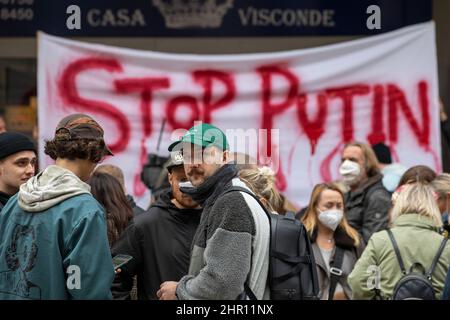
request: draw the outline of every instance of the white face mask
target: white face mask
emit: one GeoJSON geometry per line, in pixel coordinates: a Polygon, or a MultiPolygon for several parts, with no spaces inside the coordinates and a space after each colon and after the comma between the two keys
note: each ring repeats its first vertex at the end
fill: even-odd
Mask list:
{"type": "Polygon", "coordinates": [[[328,210],[321,212],[323,211],[318,210],[319,212],[318,218],[321,223],[325,226],[334,231],[335,231],[338,226],[341,222],[343,218],[343,211],[341,210],[336,209],[334,210],[328,210]]]}
{"type": "Polygon", "coordinates": [[[361,169],[359,164],[353,161],[347,160],[345,160],[341,165],[339,169],[339,172],[343,178],[343,180],[346,184],[350,184],[355,183],[358,179],[361,172],[361,169]]]}
{"type": "Polygon", "coordinates": [[[194,187],[190,181],[185,181],[187,182],[179,182],[178,184],[181,189],[181,187],[188,188],[194,188],[194,187]]]}

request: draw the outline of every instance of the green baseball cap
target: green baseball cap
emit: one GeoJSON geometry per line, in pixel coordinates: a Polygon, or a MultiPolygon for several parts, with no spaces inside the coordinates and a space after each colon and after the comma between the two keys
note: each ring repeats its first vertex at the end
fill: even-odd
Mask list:
{"type": "Polygon", "coordinates": [[[173,151],[175,147],[180,145],[183,142],[195,144],[204,147],[215,146],[223,150],[229,150],[229,146],[225,135],[222,130],[210,124],[206,123],[200,124],[192,127],[177,141],[172,143],[168,148],[169,151],[173,151]]]}

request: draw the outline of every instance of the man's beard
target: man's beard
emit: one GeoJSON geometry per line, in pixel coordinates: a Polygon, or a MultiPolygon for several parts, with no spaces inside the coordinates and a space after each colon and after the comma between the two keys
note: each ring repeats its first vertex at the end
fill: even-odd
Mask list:
{"type": "Polygon", "coordinates": [[[198,186],[198,184],[194,184],[194,179],[196,183],[199,179],[200,180],[202,184],[206,178],[204,170],[195,169],[191,169],[186,174],[190,181],[196,186],[198,186]]]}
{"type": "Polygon", "coordinates": [[[362,180],[362,176],[361,174],[357,176],[347,177],[349,178],[344,177],[343,182],[349,187],[353,187],[359,185],[359,184],[362,180]]]}

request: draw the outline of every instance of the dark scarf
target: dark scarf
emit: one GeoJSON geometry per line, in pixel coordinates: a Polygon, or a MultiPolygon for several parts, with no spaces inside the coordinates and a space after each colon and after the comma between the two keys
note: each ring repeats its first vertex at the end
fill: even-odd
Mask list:
{"type": "Polygon", "coordinates": [[[180,191],[190,196],[190,197],[204,208],[208,207],[212,203],[217,199],[217,198],[224,190],[225,185],[229,183],[231,180],[237,176],[237,170],[235,164],[231,163],[230,164],[226,164],[220,168],[211,176],[205,180],[202,184],[197,187],[181,187],[180,191]]]}
{"type": "MultiPolygon", "coordinates": [[[[355,247],[354,240],[346,233],[344,229],[339,226],[338,226],[334,233],[334,238],[336,246],[338,246],[344,249],[355,249],[355,247]]],[[[316,227],[312,234],[311,239],[312,244],[316,241],[317,235],[317,229],[316,227]]]]}

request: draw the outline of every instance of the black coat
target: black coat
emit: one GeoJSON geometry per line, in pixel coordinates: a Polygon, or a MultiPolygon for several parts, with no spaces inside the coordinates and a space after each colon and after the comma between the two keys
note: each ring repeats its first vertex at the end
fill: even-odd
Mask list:
{"type": "Polygon", "coordinates": [[[7,193],[4,193],[0,191],[0,212],[2,209],[6,204],[11,196],[6,194],[7,193]]]}
{"type": "Polygon", "coordinates": [[[445,121],[441,122],[441,132],[442,134],[445,138],[448,145],[450,145],[450,118],[449,118],[445,121]]]}
{"type": "Polygon", "coordinates": [[[388,225],[388,213],[391,203],[391,197],[389,192],[383,187],[381,174],[371,177],[359,188],[357,190],[348,192],[345,196],[345,204],[347,211],[347,219],[350,225],[358,231],[366,244],[373,233],[386,229],[388,225]]]}
{"type": "Polygon", "coordinates": [[[169,190],[162,194],[158,201],[150,207],[148,211],[139,215],[134,218],[134,223],[129,226],[114,245],[112,249],[113,256],[120,254],[130,255],[134,258],[128,264],[121,268],[122,272],[117,275],[112,288],[112,292],[115,299],[128,299],[133,285],[133,276],[137,275],[138,299],[157,299],[156,294],[162,282],[167,281],[177,281],[188,272],[190,257],[190,252],[192,240],[200,220],[201,209],[179,209],[171,202],[172,194],[169,190]]]}
{"type": "Polygon", "coordinates": [[[130,205],[133,211],[133,216],[135,217],[145,212],[145,210],[138,206],[134,200],[134,199],[131,195],[127,195],[126,197],[128,202],[130,205]]]}

